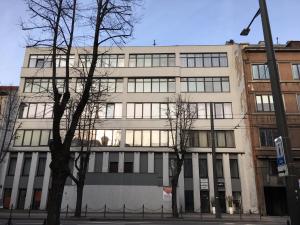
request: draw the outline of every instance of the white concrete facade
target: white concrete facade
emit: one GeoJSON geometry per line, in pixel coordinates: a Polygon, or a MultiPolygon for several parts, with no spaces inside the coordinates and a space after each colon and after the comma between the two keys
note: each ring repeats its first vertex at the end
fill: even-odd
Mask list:
{"type": "MultiPolygon", "coordinates": [[[[161,130],[166,129],[166,120],[162,118],[149,118],[139,119],[127,118],[127,103],[165,103],[167,97],[173,97],[177,93],[187,97],[194,103],[212,102],[217,103],[231,103],[231,110],[232,118],[220,119],[215,119],[215,130],[234,131],[234,147],[217,147],[216,151],[222,162],[223,177],[218,180],[220,184],[220,192],[224,192],[226,211],[228,211],[227,197],[241,195],[243,212],[257,212],[256,190],[250,141],[245,128],[246,123],[243,119],[246,109],[246,99],[244,99],[244,85],[240,46],[234,45],[206,46],[177,46],[155,47],[125,47],[121,50],[113,47],[109,54],[124,54],[124,67],[110,68],[96,68],[96,76],[107,70],[110,77],[122,79],[122,93],[111,93],[107,102],[122,103],[121,118],[113,119],[104,119],[100,124],[96,124],[96,129],[116,129],[121,131],[120,146],[102,147],[92,147],[88,171],[89,177],[97,177],[101,180],[88,180],[84,190],[83,207],[87,204],[89,208],[100,209],[106,204],[110,209],[117,209],[126,204],[127,208],[138,209],[143,205],[149,209],[157,209],[162,205],[170,209],[170,201],[163,201],[163,187],[170,187],[170,161],[173,150],[165,146],[159,147],[138,147],[126,145],[126,130],[161,130]],[[229,91],[223,92],[181,92],[181,78],[204,78],[229,77],[229,91]],[[131,78],[142,79],[159,78],[163,79],[170,78],[175,78],[175,92],[158,92],[146,93],[128,92],[128,83],[131,78]],[[212,67],[188,68],[181,65],[181,57],[187,53],[210,53],[214,54],[226,53],[228,67],[212,67]],[[129,67],[129,58],[130,54],[175,54],[175,65],[167,67],[129,67]],[[231,159],[237,159],[239,178],[231,178],[231,159]],[[111,162],[118,162],[117,173],[110,173],[111,162]],[[132,172],[126,172],[130,167],[132,161],[132,172]],[[103,178],[105,184],[100,184],[103,178]]],[[[210,147],[191,147],[186,158],[192,161],[192,177],[187,174],[188,170],[183,167],[179,178],[178,191],[178,206],[187,211],[199,212],[205,209],[205,203],[211,209],[210,199],[214,196],[212,173],[212,157],[210,147]],[[207,178],[202,172],[200,162],[202,157],[207,162],[207,178]],[[208,184],[201,184],[200,180],[208,180],[208,184]],[[208,199],[202,198],[208,192],[208,199]]],[[[27,180],[27,191],[25,203],[25,209],[32,205],[34,189],[41,190],[40,209],[45,209],[51,180],[49,165],[52,159],[47,146],[12,146],[11,150],[17,152],[17,164],[12,184],[8,182],[9,178],[6,171],[2,174],[1,179],[3,190],[12,188],[10,204],[16,206],[18,202],[19,188],[23,186],[19,182],[22,173],[24,153],[33,151],[30,169],[30,174],[27,180]],[[47,153],[45,171],[40,184],[35,177],[38,167],[40,152],[47,153]],[[7,177],[7,183],[3,178],[7,177]]],[[[51,69],[28,68],[30,55],[42,53],[37,49],[27,48],[25,55],[24,65],[21,72],[20,95],[24,96],[25,101],[32,103],[50,102],[46,95],[36,99],[31,98],[34,93],[24,93],[25,80],[32,78],[33,74],[37,74],[42,78],[51,78],[51,69]]],[[[51,119],[29,118],[19,119],[22,124],[22,129],[51,129],[51,119]]],[[[76,196],[76,186],[73,181],[65,186],[62,209],[68,206],[74,209],[76,196]]],[[[193,130],[210,130],[210,119],[196,119],[193,130]]],[[[85,53],[86,48],[73,50],[76,65],[78,65],[79,55],[85,53]]],[[[73,73],[72,82],[73,88],[75,89],[77,75],[73,73]]],[[[63,68],[58,68],[59,77],[63,72],[63,68]]],[[[72,151],[76,152],[80,150],[73,146],[72,151]]]]}

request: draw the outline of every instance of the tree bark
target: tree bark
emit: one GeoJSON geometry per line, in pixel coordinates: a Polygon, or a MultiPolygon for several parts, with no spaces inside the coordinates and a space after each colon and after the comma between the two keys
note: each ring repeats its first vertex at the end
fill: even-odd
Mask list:
{"type": "Polygon", "coordinates": [[[172,213],[173,217],[177,218],[179,217],[177,203],[177,189],[178,179],[178,175],[177,178],[175,177],[172,178],[172,213]]]}
{"type": "Polygon", "coordinates": [[[48,211],[47,216],[47,225],[60,225],[60,217],[61,205],[63,194],[64,186],[68,176],[63,170],[58,172],[59,171],[52,172],[52,181],[51,188],[49,194],[49,200],[47,210],[48,211]]]}
{"type": "Polygon", "coordinates": [[[77,186],[77,194],[76,207],[74,215],[76,217],[81,217],[82,205],[83,191],[84,185],[83,183],[79,181],[79,184],[77,186]]]}

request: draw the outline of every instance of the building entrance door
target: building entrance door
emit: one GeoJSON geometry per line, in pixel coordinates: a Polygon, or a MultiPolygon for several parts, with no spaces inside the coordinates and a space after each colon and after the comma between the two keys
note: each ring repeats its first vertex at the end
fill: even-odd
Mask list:
{"type": "Polygon", "coordinates": [[[203,213],[209,213],[210,211],[210,206],[209,191],[200,191],[200,195],[201,211],[203,213]]]}
{"type": "Polygon", "coordinates": [[[185,211],[188,212],[193,212],[194,210],[194,203],[193,194],[193,190],[185,190],[185,211]]]}
{"type": "Polygon", "coordinates": [[[226,213],[226,204],[225,191],[219,191],[219,195],[220,207],[222,213],[226,213]]]}
{"type": "Polygon", "coordinates": [[[265,200],[266,206],[267,215],[274,216],[282,216],[287,215],[287,206],[286,195],[286,191],[285,187],[264,187],[265,200]]]}

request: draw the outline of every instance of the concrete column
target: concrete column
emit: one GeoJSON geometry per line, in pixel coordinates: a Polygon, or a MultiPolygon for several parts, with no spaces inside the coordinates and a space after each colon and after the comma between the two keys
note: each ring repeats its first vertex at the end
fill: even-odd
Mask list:
{"type": "Polygon", "coordinates": [[[3,199],[4,184],[7,172],[8,167],[9,157],[10,154],[8,152],[0,165],[0,202],[1,200],[0,204],[1,206],[3,202],[2,198],[3,199]]]}
{"type": "Polygon", "coordinates": [[[209,192],[210,200],[213,196],[214,198],[214,190],[213,173],[213,165],[212,154],[210,153],[208,153],[207,156],[208,173],[209,190],[209,192]]]}
{"type": "Polygon", "coordinates": [[[169,153],[163,153],[163,186],[169,186],[169,153]]]}
{"type": "Polygon", "coordinates": [[[148,173],[154,173],[154,153],[152,152],[148,152],[148,173]]]}
{"type": "Polygon", "coordinates": [[[119,152],[119,156],[118,171],[119,173],[123,173],[124,171],[124,152],[119,152]]]}
{"type": "Polygon", "coordinates": [[[185,202],[184,185],[184,165],[182,165],[181,173],[180,174],[178,180],[177,196],[178,202],[178,210],[179,208],[179,211],[181,206],[184,213],[185,209],[185,202]]]}
{"type": "Polygon", "coordinates": [[[95,164],[95,155],[96,153],[95,152],[91,152],[90,155],[88,166],[88,172],[94,172],[95,164]]]}
{"type": "Polygon", "coordinates": [[[48,194],[49,188],[50,177],[51,171],[49,166],[51,161],[51,154],[52,153],[48,152],[46,162],[44,175],[42,189],[42,193],[41,197],[40,208],[41,210],[45,210],[47,205],[48,194]]]}
{"type": "Polygon", "coordinates": [[[30,169],[28,181],[26,195],[24,209],[29,209],[31,205],[32,198],[33,192],[34,179],[35,179],[36,172],[38,161],[38,154],[39,153],[35,152],[31,154],[33,155],[32,156],[30,169]]]}
{"type": "Polygon", "coordinates": [[[192,157],[193,173],[193,186],[194,204],[194,210],[195,212],[199,212],[201,211],[200,198],[200,186],[199,169],[199,160],[198,153],[192,153],[192,157]]]}
{"type": "Polygon", "coordinates": [[[135,173],[139,173],[140,171],[140,152],[134,152],[134,165],[133,172],[135,173]]]}
{"type": "Polygon", "coordinates": [[[13,208],[16,208],[17,200],[19,185],[20,177],[23,164],[24,156],[24,152],[19,152],[17,158],[16,166],[15,171],[15,173],[13,181],[13,185],[11,197],[10,206],[10,208],[13,204],[13,208]]]}
{"type": "MultiPolygon", "coordinates": [[[[224,176],[225,188],[225,197],[232,196],[232,184],[231,180],[230,167],[229,154],[224,154],[222,155],[224,176]]],[[[227,212],[229,212],[228,203],[226,199],[226,206],[227,212]]]]}
{"type": "Polygon", "coordinates": [[[109,159],[109,152],[103,152],[103,157],[102,161],[103,159],[102,164],[102,172],[108,172],[109,168],[109,163],[108,165],[109,159]]]}

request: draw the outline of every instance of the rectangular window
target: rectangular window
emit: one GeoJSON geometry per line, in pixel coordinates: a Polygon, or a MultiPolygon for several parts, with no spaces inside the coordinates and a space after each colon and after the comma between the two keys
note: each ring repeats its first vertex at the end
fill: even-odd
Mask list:
{"type": "Polygon", "coordinates": [[[7,176],[14,176],[16,167],[17,160],[17,156],[12,154],[11,155],[9,163],[7,176]]]}
{"type": "Polygon", "coordinates": [[[124,173],[133,173],[133,162],[124,162],[124,173]]]}
{"type": "Polygon", "coordinates": [[[192,159],[185,159],[184,162],[184,177],[187,178],[192,178],[193,176],[193,170],[192,163],[192,159]]]}
{"type": "Polygon", "coordinates": [[[238,159],[237,161],[237,159],[230,159],[230,166],[231,178],[236,179],[240,178],[239,177],[238,159]]]}
{"type": "Polygon", "coordinates": [[[254,80],[261,80],[270,79],[268,67],[266,64],[253,64],[252,67],[252,76],[254,80]]]}
{"type": "MultiPolygon", "coordinates": [[[[195,147],[206,148],[211,146],[210,133],[210,131],[200,130],[192,130],[194,131],[190,132],[189,142],[190,146],[188,147],[195,147]]],[[[216,130],[215,133],[215,139],[216,147],[221,148],[234,148],[235,144],[234,131],[230,130],[216,130]]]]}
{"type": "Polygon", "coordinates": [[[293,79],[295,80],[299,80],[300,78],[300,64],[293,64],[292,67],[293,79]]]}
{"type": "Polygon", "coordinates": [[[109,165],[109,172],[112,173],[118,173],[118,162],[110,162],[109,165]]]}
{"type": "Polygon", "coordinates": [[[181,67],[227,67],[228,65],[227,53],[215,53],[209,54],[211,53],[181,53],[180,55],[181,63],[181,67]]]}
{"type": "Polygon", "coordinates": [[[163,92],[161,93],[168,92],[175,92],[175,79],[173,78],[144,78],[146,79],[138,78],[132,78],[128,79],[127,89],[128,93],[134,92],[141,93],[147,93],[151,92],[156,93],[163,92]]]}
{"type": "Polygon", "coordinates": [[[25,156],[24,159],[22,171],[22,176],[29,176],[31,161],[31,156],[25,156]]]}
{"type": "Polygon", "coordinates": [[[44,157],[39,157],[38,163],[36,176],[44,176],[46,164],[46,157],[42,156],[44,157]]]}
{"type": "Polygon", "coordinates": [[[222,92],[229,92],[229,78],[227,77],[202,77],[200,78],[181,78],[181,92],[217,92],[215,93],[222,92]]]}
{"type": "Polygon", "coordinates": [[[260,137],[260,142],[262,147],[273,147],[275,146],[274,139],[278,137],[278,134],[277,129],[271,128],[261,128],[259,129],[260,137]]]}
{"type": "Polygon", "coordinates": [[[208,178],[208,172],[207,163],[207,159],[205,158],[200,158],[199,161],[199,177],[202,178],[208,178]]]}
{"type": "Polygon", "coordinates": [[[256,106],[257,112],[273,112],[274,110],[273,96],[269,94],[270,95],[256,95],[256,106]]]}
{"type": "MultiPolygon", "coordinates": [[[[115,67],[124,67],[124,54],[99,54],[97,60],[96,67],[106,67],[104,68],[110,67],[114,68],[115,67]]],[[[79,55],[80,65],[82,67],[90,67],[91,65],[92,59],[92,55],[86,54],[88,55],[79,55]]]]}
{"type": "Polygon", "coordinates": [[[222,159],[217,159],[216,162],[216,166],[217,178],[223,178],[224,177],[223,174],[223,166],[222,159]]]}
{"type": "Polygon", "coordinates": [[[130,54],[129,57],[129,67],[171,67],[175,66],[175,54],[130,54]]]}

